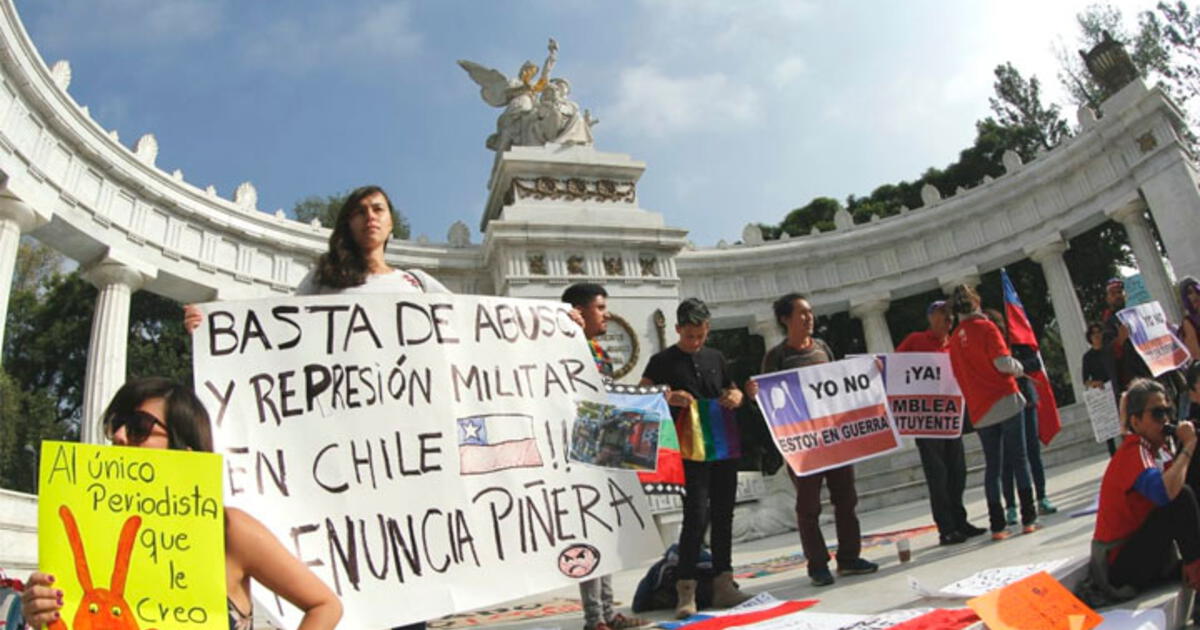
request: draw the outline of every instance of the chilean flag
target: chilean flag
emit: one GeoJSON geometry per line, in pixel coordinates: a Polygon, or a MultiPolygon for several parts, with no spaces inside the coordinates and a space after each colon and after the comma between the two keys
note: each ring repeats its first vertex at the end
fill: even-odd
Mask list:
{"type": "MultiPolygon", "coordinates": [[[[1041,360],[1039,345],[1022,303],[1006,271],[1001,269],[1001,277],[1008,331],[1011,344],[1027,345],[1039,352],[1039,360],[1041,360]]],[[[1045,446],[1061,431],[1061,420],[1052,388],[1043,368],[1027,374],[1033,381],[1038,397],[1038,436],[1045,446]]]]}

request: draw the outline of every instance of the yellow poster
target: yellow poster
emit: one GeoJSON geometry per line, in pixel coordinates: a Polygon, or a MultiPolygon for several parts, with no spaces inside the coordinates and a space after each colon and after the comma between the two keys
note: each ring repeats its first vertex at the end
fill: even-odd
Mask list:
{"type": "Polygon", "coordinates": [[[41,450],[39,512],[39,568],[55,576],[55,586],[64,592],[62,616],[66,629],[117,628],[124,630],[229,628],[225,602],[224,533],[220,456],[215,454],[45,441],[41,450]]]}

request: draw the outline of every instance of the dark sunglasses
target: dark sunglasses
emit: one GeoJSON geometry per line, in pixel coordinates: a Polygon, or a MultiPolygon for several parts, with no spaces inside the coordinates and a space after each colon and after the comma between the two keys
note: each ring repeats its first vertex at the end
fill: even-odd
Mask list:
{"type": "Polygon", "coordinates": [[[107,436],[110,441],[118,430],[124,427],[127,442],[132,445],[140,445],[147,440],[156,425],[163,427],[164,431],[168,430],[166,424],[150,413],[138,410],[121,413],[114,416],[108,429],[107,436]]]}
{"type": "Polygon", "coordinates": [[[1161,422],[1166,422],[1174,418],[1174,410],[1168,406],[1159,406],[1147,410],[1156,421],[1161,422]]]}

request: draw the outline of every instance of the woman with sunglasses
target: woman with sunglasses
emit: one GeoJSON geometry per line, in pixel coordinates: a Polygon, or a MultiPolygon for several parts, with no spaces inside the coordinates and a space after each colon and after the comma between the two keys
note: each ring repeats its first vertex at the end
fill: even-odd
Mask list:
{"type": "Polygon", "coordinates": [[[1174,427],[1179,447],[1165,467],[1159,455],[1167,450],[1168,431],[1163,427],[1173,419],[1173,413],[1165,388],[1152,379],[1136,379],[1130,385],[1122,402],[1122,413],[1128,434],[1110,461],[1102,481],[1092,549],[1092,576],[1099,584],[1126,591],[1120,595],[1129,596],[1165,578],[1180,575],[1179,565],[1173,563],[1175,547],[1183,560],[1183,580],[1194,589],[1200,589],[1200,513],[1194,492],[1187,484],[1187,474],[1196,450],[1196,433],[1193,424],[1184,420],[1174,427]]]}
{"type": "MultiPolygon", "coordinates": [[[[334,593],[302,563],[286,550],[264,525],[238,508],[225,508],[226,576],[227,604],[230,630],[250,630],[253,624],[250,579],[255,580],[304,612],[299,628],[305,630],[325,630],[335,628],[342,614],[341,602],[334,593]]],[[[212,452],[211,428],[208,413],[191,389],[164,378],[142,378],[129,381],[119,390],[104,413],[103,424],[107,435],[114,445],[212,452]]],[[[23,614],[30,625],[40,628],[60,618],[62,591],[54,588],[55,576],[35,571],[22,595],[23,614]]]]}

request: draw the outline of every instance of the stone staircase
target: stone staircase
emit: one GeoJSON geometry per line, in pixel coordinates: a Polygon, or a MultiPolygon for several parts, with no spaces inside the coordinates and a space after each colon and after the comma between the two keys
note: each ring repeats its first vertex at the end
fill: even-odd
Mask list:
{"type": "MultiPolygon", "coordinates": [[[[874,510],[894,505],[927,498],[925,479],[918,452],[914,443],[909,442],[903,451],[856,464],[856,485],[859,497],[858,511],[874,510]]],[[[1050,444],[1042,448],[1043,463],[1046,468],[1107,452],[1106,445],[1095,441],[1085,406],[1080,403],[1059,408],[1063,429],[1050,444]]],[[[964,439],[968,471],[967,488],[977,487],[983,484],[984,458],[978,437],[968,434],[964,439]]],[[[1050,481],[1048,490],[1052,495],[1054,488],[1050,481]]]]}
{"type": "Polygon", "coordinates": [[[37,535],[37,497],[34,495],[0,489],[0,566],[9,576],[24,580],[37,567],[38,540],[37,535]]]}
{"type": "MultiPolygon", "coordinates": [[[[906,446],[903,450],[855,464],[859,513],[881,509],[914,501],[927,501],[928,494],[918,452],[912,440],[905,440],[906,446]]],[[[764,480],[764,493],[756,501],[738,505],[735,512],[734,541],[747,541],[774,535],[795,529],[794,490],[782,468],[779,473],[764,480]]],[[[1048,447],[1042,449],[1043,464],[1047,468],[1107,452],[1105,444],[1095,442],[1085,405],[1074,404],[1059,408],[1063,429],[1048,447]]],[[[984,457],[978,437],[967,435],[964,440],[968,471],[967,489],[983,486],[984,457]]],[[[826,489],[823,494],[822,522],[832,522],[833,514],[826,489]]],[[[1051,479],[1047,485],[1052,498],[1055,488],[1051,479]]]]}

